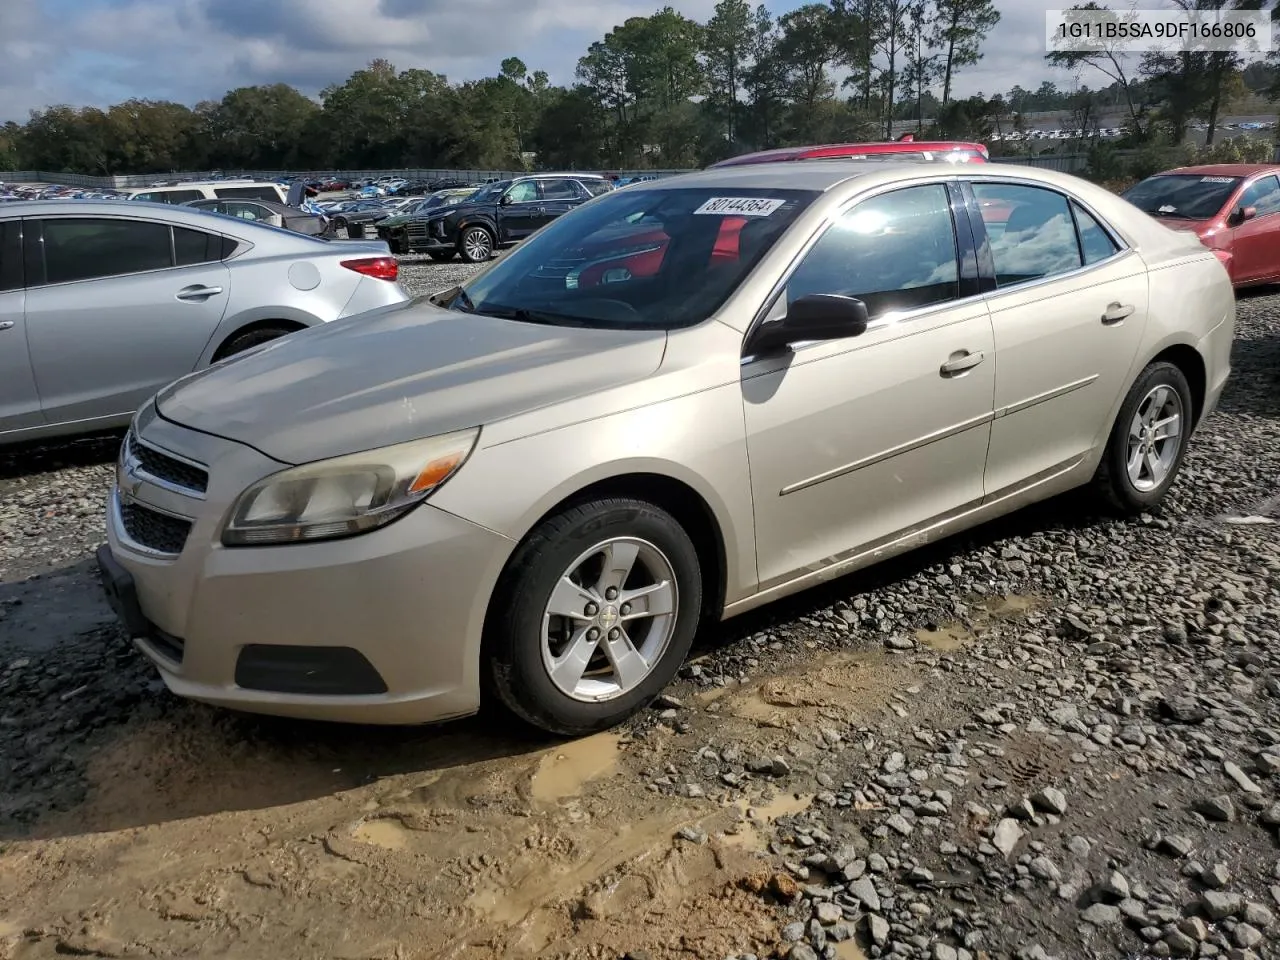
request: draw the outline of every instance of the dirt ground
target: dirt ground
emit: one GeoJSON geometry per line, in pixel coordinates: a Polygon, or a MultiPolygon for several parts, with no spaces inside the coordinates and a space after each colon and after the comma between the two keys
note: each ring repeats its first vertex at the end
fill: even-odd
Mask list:
{"type": "MultiPolygon", "coordinates": [[[[92,753],[84,803],[39,821],[30,836],[5,842],[0,853],[0,958],[18,960],[56,955],[382,958],[615,957],[627,952],[655,959],[766,953],[777,938],[776,896],[750,890],[775,870],[765,852],[765,824],[805,809],[813,798],[761,786],[747,795],[673,798],[645,788],[647,777],[687,765],[695,744],[730,741],[769,756],[799,724],[862,715],[869,724],[890,699],[897,670],[880,653],[827,655],[793,672],[698,695],[682,735],[664,723],[560,744],[502,736],[492,718],[421,731],[326,729],[312,740],[295,723],[241,720],[197,705],[180,705],[171,716],[124,728],[92,753]]],[[[838,956],[858,958],[862,951],[849,940],[838,956]]]]}

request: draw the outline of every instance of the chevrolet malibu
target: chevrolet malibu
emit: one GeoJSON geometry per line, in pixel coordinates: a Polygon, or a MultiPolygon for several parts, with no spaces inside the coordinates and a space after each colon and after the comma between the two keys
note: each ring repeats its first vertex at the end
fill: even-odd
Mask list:
{"type": "Polygon", "coordinates": [[[604,194],[552,223],[458,288],[305,331],[171,384],[138,410],[122,448],[100,563],[109,597],[137,643],[176,694],[243,710],[335,720],[415,724],[472,714],[490,696],[536,727],[571,736],[615,725],[651,700],[675,674],[701,627],[1085,483],[1123,513],[1153,509],[1173,485],[1193,431],[1215,407],[1228,375],[1236,305],[1224,265],[1191,234],[1172,231],[1111,193],[1064,174],[1010,167],[835,163],[751,165],[694,173],[604,194]]]}

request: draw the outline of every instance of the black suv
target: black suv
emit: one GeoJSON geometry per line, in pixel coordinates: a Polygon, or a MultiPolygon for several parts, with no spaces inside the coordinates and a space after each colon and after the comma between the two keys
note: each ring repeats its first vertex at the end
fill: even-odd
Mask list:
{"type": "Polygon", "coordinates": [[[460,254],[466,262],[477,263],[489,260],[497,248],[520,241],[547,223],[592,198],[613,189],[611,183],[601,176],[572,174],[531,175],[487,184],[467,201],[442,209],[439,213],[415,219],[407,225],[407,248],[414,252],[426,252],[434,260],[445,262],[460,254]]]}

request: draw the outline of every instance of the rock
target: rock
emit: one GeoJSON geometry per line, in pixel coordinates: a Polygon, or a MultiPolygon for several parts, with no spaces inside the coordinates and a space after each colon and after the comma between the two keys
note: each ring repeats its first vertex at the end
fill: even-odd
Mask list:
{"type": "Polygon", "coordinates": [[[912,826],[901,814],[893,814],[886,821],[887,826],[902,836],[908,836],[914,831],[912,826]]]}
{"type": "Polygon", "coordinates": [[[1261,794],[1263,790],[1248,777],[1240,767],[1231,761],[1226,761],[1223,765],[1223,771],[1229,777],[1246,793],[1261,794]]]}
{"type": "Polygon", "coordinates": [[[1200,917],[1193,916],[1182,920],[1178,925],[1178,929],[1196,941],[1201,942],[1208,939],[1209,933],[1208,927],[1200,917]]]}
{"type": "Polygon", "coordinates": [[[818,904],[815,910],[815,917],[820,922],[828,925],[843,921],[843,911],[839,905],[831,902],[823,902],[818,904]]]}
{"type": "Polygon", "coordinates": [[[867,910],[873,913],[878,913],[881,909],[881,900],[870,878],[865,876],[849,884],[848,889],[848,894],[861,902],[867,910]]]}
{"type": "Polygon", "coordinates": [[[786,954],[787,960],[819,960],[818,955],[811,947],[803,943],[795,943],[791,947],[788,953],[786,954]]]}
{"type": "Polygon", "coordinates": [[[1233,932],[1233,939],[1236,945],[1243,949],[1251,949],[1261,944],[1265,939],[1263,933],[1249,924],[1244,922],[1237,924],[1233,932]]]}
{"type": "Polygon", "coordinates": [[[689,826],[685,826],[678,831],[677,836],[682,839],[698,845],[705,844],[708,840],[708,836],[706,832],[695,827],[689,826]]]}
{"type": "Polygon", "coordinates": [[[1215,797],[1199,800],[1194,805],[1194,809],[1208,820],[1215,822],[1233,822],[1236,817],[1234,805],[1228,795],[1220,795],[1215,797]]]}
{"type": "Polygon", "coordinates": [[[1123,875],[1116,871],[1111,871],[1098,886],[1097,892],[1101,900],[1105,902],[1117,903],[1130,898],[1130,885],[1123,875]]]}
{"type": "Polygon", "coordinates": [[[682,701],[676,697],[664,694],[655,699],[653,703],[653,707],[660,710],[667,709],[681,709],[684,705],[682,701]]]}
{"type": "Polygon", "coordinates": [[[1275,827],[1280,825],[1280,803],[1275,803],[1259,815],[1259,822],[1267,826],[1275,827]]]}
{"type": "Polygon", "coordinates": [[[1200,897],[1200,906],[1204,913],[1213,921],[1219,921],[1235,915],[1243,908],[1243,901],[1239,894],[1214,891],[1207,891],[1200,897]]]}
{"type": "Polygon", "coordinates": [[[992,844],[1006,859],[1011,855],[1023,836],[1023,832],[1017,821],[1011,818],[1004,818],[997,824],[992,839],[992,844]]]}
{"type": "Polygon", "coordinates": [[[941,943],[935,943],[932,954],[933,960],[958,960],[958,953],[956,949],[949,945],[941,943]]]}
{"type": "Polygon", "coordinates": [[[883,947],[888,941],[890,934],[890,923],[875,913],[870,913],[867,918],[868,934],[872,942],[876,946],[883,947]]]}
{"type": "Polygon", "coordinates": [[[1247,923],[1264,930],[1272,925],[1274,918],[1273,912],[1266,905],[1256,902],[1248,902],[1245,906],[1242,919],[1247,923]]]}
{"type": "Polygon", "coordinates": [[[1192,697],[1175,697],[1174,699],[1161,701],[1160,711],[1163,715],[1174,722],[1183,724],[1192,725],[1203,723],[1208,717],[1208,712],[1192,697]]]}
{"type": "Polygon", "coordinates": [[[1197,942],[1185,933],[1175,930],[1164,937],[1163,941],[1168,947],[1172,957],[1193,957],[1197,949],[1197,942]]]}
{"type": "Polygon", "coordinates": [[[1219,890],[1225,887],[1230,881],[1230,872],[1226,864],[1216,864],[1211,868],[1205,869],[1200,873],[1199,878],[1204,885],[1214,890],[1219,890]]]}
{"type": "Polygon", "coordinates": [[[1031,874],[1040,879],[1055,883],[1061,879],[1061,871],[1046,857],[1041,856],[1033,859],[1027,866],[1031,874]]]}
{"type": "Polygon", "coordinates": [[[1113,905],[1101,903],[1095,903],[1082,911],[1081,916],[1084,921],[1095,926],[1105,926],[1120,923],[1121,915],[1119,909],[1113,905]]]}
{"type": "Polygon", "coordinates": [[[803,939],[805,935],[805,923],[798,921],[787,924],[783,929],[781,933],[781,937],[784,942],[797,942],[803,939]]]}
{"type": "Polygon", "coordinates": [[[1054,787],[1050,786],[1044,788],[1031,798],[1031,802],[1038,809],[1059,816],[1066,814],[1067,802],[1064,792],[1054,787]]]}
{"type": "Polygon", "coordinates": [[[1177,835],[1170,835],[1161,838],[1156,848],[1161,852],[1176,858],[1187,857],[1193,848],[1192,841],[1185,837],[1177,835]]]}
{"type": "Polygon", "coordinates": [[[916,644],[915,640],[908,636],[901,634],[893,634],[885,639],[884,644],[886,648],[890,650],[901,651],[911,650],[915,648],[916,644]]]}

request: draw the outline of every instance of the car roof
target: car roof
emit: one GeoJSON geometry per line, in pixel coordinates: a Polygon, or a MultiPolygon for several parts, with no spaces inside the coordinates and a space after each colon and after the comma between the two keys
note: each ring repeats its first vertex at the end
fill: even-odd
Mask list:
{"type": "Polygon", "coordinates": [[[906,161],[869,164],[855,160],[831,160],[813,164],[800,164],[786,161],[713,168],[625,186],[620,191],[660,190],[690,188],[709,189],[749,188],[768,189],[794,189],[824,192],[840,184],[854,180],[863,180],[870,186],[887,185],[899,181],[935,180],[939,178],[997,179],[1029,181],[1079,194],[1093,186],[1079,177],[1042,168],[1014,164],[926,165],[906,161]]]}
{"type": "Polygon", "coordinates": [[[1207,164],[1181,167],[1161,172],[1156,176],[1169,175],[1194,175],[1248,177],[1259,173],[1280,171],[1280,164],[1207,164]]]}
{"type": "Polygon", "coordinates": [[[290,238],[304,236],[243,219],[185,205],[121,199],[117,200],[36,200],[11,202],[0,205],[0,218],[22,217],[75,216],[117,216],[156,220],[165,220],[187,226],[202,224],[209,230],[234,236],[243,231],[253,231],[251,235],[255,244],[267,242],[263,231],[283,242],[290,238]]]}
{"type": "Polygon", "coordinates": [[[835,158],[854,152],[861,154],[884,154],[934,152],[944,153],[965,150],[985,154],[985,147],[977,142],[915,140],[911,141],[884,141],[810,145],[778,148],[740,155],[719,162],[716,166],[728,166],[779,161],[788,161],[835,158]]]}

